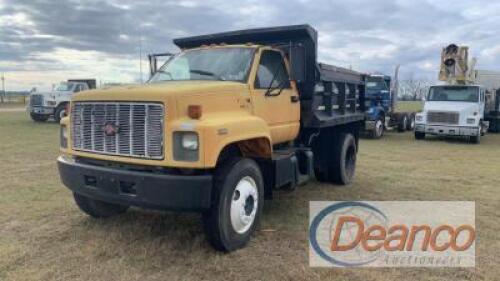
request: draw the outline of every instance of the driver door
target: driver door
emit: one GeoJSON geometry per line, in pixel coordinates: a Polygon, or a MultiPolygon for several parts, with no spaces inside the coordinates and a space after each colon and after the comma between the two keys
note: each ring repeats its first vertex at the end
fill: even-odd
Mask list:
{"type": "Polygon", "coordinates": [[[263,49],[260,53],[258,64],[255,69],[254,80],[251,84],[253,107],[254,114],[265,120],[270,127],[272,143],[275,144],[286,142],[292,140],[297,136],[300,125],[300,105],[298,93],[296,89],[295,83],[290,81],[287,62],[280,51],[269,49],[263,49]],[[272,90],[269,92],[270,85],[272,90]]]}

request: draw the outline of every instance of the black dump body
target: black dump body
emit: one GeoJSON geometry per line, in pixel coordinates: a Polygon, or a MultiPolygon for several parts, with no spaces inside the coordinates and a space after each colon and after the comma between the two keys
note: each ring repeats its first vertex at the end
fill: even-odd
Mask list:
{"type": "Polygon", "coordinates": [[[219,44],[244,44],[249,43],[275,46],[283,50],[291,63],[291,78],[296,81],[299,90],[301,102],[301,124],[303,128],[322,128],[346,124],[360,121],[364,119],[363,106],[365,75],[354,71],[317,62],[317,31],[309,25],[295,25],[278,27],[251,29],[175,39],[174,43],[182,49],[193,48],[204,45],[219,44]],[[314,87],[318,84],[324,87],[314,87]]]}

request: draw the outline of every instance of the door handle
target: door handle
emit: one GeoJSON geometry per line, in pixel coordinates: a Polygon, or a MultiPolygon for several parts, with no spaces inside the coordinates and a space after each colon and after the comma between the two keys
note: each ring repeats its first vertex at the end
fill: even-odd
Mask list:
{"type": "Polygon", "coordinates": [[[298,102],[299,100],[299,96],[291,96],[291,102],[294,103],[298,102]]]}

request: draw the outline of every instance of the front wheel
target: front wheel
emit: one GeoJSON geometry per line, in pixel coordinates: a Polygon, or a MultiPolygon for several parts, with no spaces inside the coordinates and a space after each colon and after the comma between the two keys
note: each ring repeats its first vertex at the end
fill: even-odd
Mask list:
{"type": "Polygon", "coordinates": [[[54,115],[54,119],[57,123],[61,122],[59,121],[66,116],[67,116],[67,109],[66,104],[60,104],[56,109],[54,115]]]}
{"type": "Polygon", "coordinates": [[[49,116],[49,115],[38,114],[34,113],[30,113],[30,116],[33,121],[38,122],[44,122],[48,120],[49,116]]]}
{"type": "Polygon", "coordinates": [[[420,140],[426,139],[425,138],[425,133],[419,132],[415,132],[415,139],[420,140]]]}
{"type": "Polygon", "coordinates": [[[480,134],[476,136],[470,136],[469,138],[469,142],[473,144],[479,144],[480,142],[481,135],[480,134]]]}
{"type": "Polygon", "coordinates": [[[204,230],[208,240],[215,249],[221,251],[228,252],[236,250],[245,246],[248,242],[255,231],[261,215],[264,201],[264,189],[263,178],[259,167],[256,162],[250,159],[235,158],[224,161],[216,170],[214,180],[214,188],[212,206],[210,210],[203,214],[203,222],[204,230]]]}
{"type": "Polygon", "coordinates": [[[373,129],[371,133],[371,137],[375,139],[378,139],[382,137],[384,133],[384,123],[381,118],[376,121],[373,129]]]}

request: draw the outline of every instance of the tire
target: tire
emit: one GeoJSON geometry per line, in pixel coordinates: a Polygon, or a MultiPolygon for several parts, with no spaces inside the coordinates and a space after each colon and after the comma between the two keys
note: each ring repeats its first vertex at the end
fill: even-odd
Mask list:
{"type": "Polygon", "coordinates": [[[355,171],[357,152],[356,140],[352,134],[341,133],[341,134],[335,137],[337,138],[333,145],[332,149],[328,153],[330,157],[326,169],[322,170],[318,168],[315,169],[315,175],[317,180],[321,182],[328,182],[343,185],[347,185],[351,183],[354,177],[355,171]]]}
{"type": "Polygon", "coordinates": [[[480,134],[476,136],[470,136],[469,139],[469,143],[474,144],[480,144],[481,135],[480,134]]]}
{"type": "Polygon", "coordinates": [[[409,113],[407,116],[409,121],[406,128],[407,131],[413,131],[415,127],[415,114],[413,113],[409,113]]]}
{"type": "Polygon", "coordinates": [[[211,209],[203,214],[203,228],[209,242],[218,251],[228,252],[243,248],[248,242],[256,229],[262,213],[264,198],[264,187],[263,178],[259,167],[256,162],[250,159],[237,157],[228,160],[220,164],[216,169],[214,180],[212,204],[211,209]]]}
{"type": "Polygon", "coordinates": [[[420,140],[426,139],[425,138],[425,133],[419,132],[415,132],[415,139],[420,140]]]}
{"type": "Polygon", "coordinates": [[[49,116],[50,115],[45,115],[33,113],[30,113],[30,116],[33,121],[38,122],[44,122],[48,120],[49,116]]]}
{"type": "Polygon", "coordinates": [[[408,119],[407,114],[402,114],[401,118],[398,124],[398,129],[397,127],[398,132],[404,132],[406,129],[408,125],[408,119]]]}
{"type": "Polygon", "coordinates": [[[94,218],[107,218],[119,214],[126,212],[129,206],[118,205],[97,200],[92,199],[82,195],[73,192],[75,202],[81,211],[94,218]]]}
{"type": "Polygon", "coordinates": [[[384,134],[384,121],[383,123],[382,119],[378,119],[375,123],[374,128],[370,133],[371,138],[376,139],[377,139],[381,138],[384,134]]]}
{"type": "Polygon", "coordinates": [[[63,103],[58,106],[57,107],[54,114],[54,118],[55,122],[59,123],[60,121],[63,117],[67,116],[66,107],[66,103],[63,103]]]}

